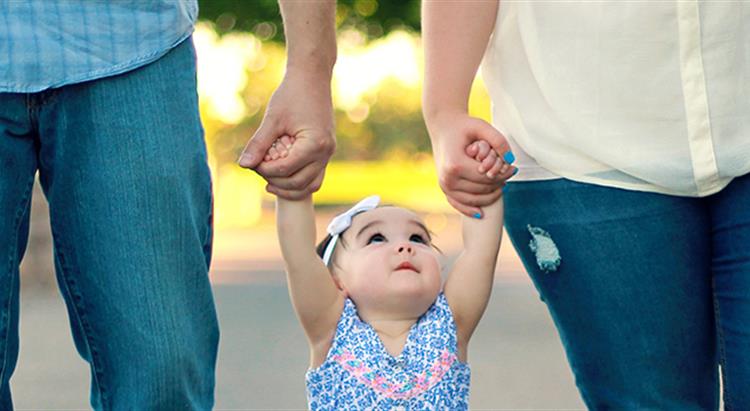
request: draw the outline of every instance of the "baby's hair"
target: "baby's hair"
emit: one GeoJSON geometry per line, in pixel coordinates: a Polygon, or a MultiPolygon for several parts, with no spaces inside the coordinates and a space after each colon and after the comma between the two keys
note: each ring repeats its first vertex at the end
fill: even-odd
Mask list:
{"type": "MultiPolygon", "coordinates": [[[[320,243],[317,244],[316,249],[316,253],[322,260],[325,253],[326,248],[333,238],[331,234],[327,234],[320,243]]],[[[346,243],[343,237],[343,231],[338,239],[338,243],[336,247],[340,246],[346,249],[346,243]]],[[[333,254],[332,254],[330,259],[332,260],[333,254]]],[[[332,265],[333,261],[331,261],[332,265]]]]}
{"type": "MultiPolygon", "coordinates": [[[[316,247],[316,254],[322,259],[325,253],[326,248],[333,238],[331,234],[327,234],[316,247]]],[[[430,246],[437,250],[441,254],[443,254],[442,250],[435,245],[432,241],[434,234],[433,232],[425,227],[430,241],[430,246]]],[[[340,236],[338,241],[343,248],[347,248],[343,238],[343,231],[340,236]]],[[[375,208],[394,206],[389,204],[384,204],[383,205],[379,205],[375,208]]]]}
{"type": "Polygon", "coordinates": [[[324,255],[325,251],[326,248],[332,239],[332,235],[331,234],[327,234],[325,238],[316,246],[316,254],[322,259],[324,255]]]}

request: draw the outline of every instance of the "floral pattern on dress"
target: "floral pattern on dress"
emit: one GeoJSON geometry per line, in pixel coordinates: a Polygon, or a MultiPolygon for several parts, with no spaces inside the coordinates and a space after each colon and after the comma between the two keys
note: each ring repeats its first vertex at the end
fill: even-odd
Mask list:
{"type": "Polygon", "coordinates": [[[402,353],[395,357],[389,354],[374,329],[359,318],[354,303],[347,298],[328,356],[322,365],[308,371],[306,377],[308,402],[311,410],[389,410],[393,409],[414,410],[468,410],[470,370],[467,364],[461,363],[457,357],[456,329],[453,317],[444,294],[440,293],[434,304],[418,320],[410,329],[402,353]]]}

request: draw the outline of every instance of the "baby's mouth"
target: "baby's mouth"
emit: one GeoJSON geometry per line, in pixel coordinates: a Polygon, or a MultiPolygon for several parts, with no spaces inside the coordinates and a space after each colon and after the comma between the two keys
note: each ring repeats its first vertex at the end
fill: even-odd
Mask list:
{"type": "Polygon", "coordinates": [[[419,272],[410,262],[406,261],[404,261],[396,267],[396,270],[410,270],[418,273],[419,272]]]}

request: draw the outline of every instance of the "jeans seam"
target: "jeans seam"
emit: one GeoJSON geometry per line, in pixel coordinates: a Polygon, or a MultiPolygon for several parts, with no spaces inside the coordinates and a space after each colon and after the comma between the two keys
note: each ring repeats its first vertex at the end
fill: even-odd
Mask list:
{"type": "Polygon", "coordinates": [[[726,358],[725,341],[721,324],[720,308],[715,288],[715,278],[712,281],[712,290],[714,306],[714,311],[716,326],[716,332],[719,349],[719,362],[721,366],[721,376],[723,380],[724,393],[723,397],[725,409],[729,410],[733,409],[728,387],[727,381],[726,358]]]}
{"type": "MultiPolygon", "coordinates": [[[[15,260],[13,257],[18,251],[17,245],[21,220],[24,214],[25,206],[29,202],[31,190],[33,186],[34,179],[34,175],[32,175],[26,185],[27,187],[19,203],[14,220],[15,236],[11,250],[8,263],[8,274],[12,272],[15,260]]],[[[15,283],[15,277],[12,275],[10,286],[8,292],[8,304],[5,311],[7,318],[3,321],[4,329],[2,334],[5,336],[5,345],[3,351],[3,360],[0,369],[0,383],[3,382],[6,371],[8,356],[8,347],[9,345],[8,338],[10,330],[12,295],[15,283]]]]}
{"type": "Polygon", "coordinates": [[[213,221],[214,217],[214,202],[212,185],[210,183],[209,191],[210,201],[210,205],[208,218],[207,225],[207,231],[205,237],[203,241],[203,248],[204,256],[207,251],[206,265],[207,273],[210,271],[211,262],[213,255],[213,249],[214,227],[213,221]]]}
{"type": "MultiPolygon", "coordinates": [[[[101,400],[103,408],[107,410],[107,396],[106,391],[102,383],[101,373],[101,367],[97,366],[98,360],[98,353],[95,347],[91,340],[88,323],[85,319],[85,315],[82,314],[83,309],[78,304],[78,299],[82,299],[79,293],[74,294],[73,291],[76,289],[74,280],[67,274],[65,256],[59,244],[55,244],[55,253],[60,262],[61,277],[64,279],[61,285],[65,287],[66,291],[71,298],[72,311],[76,316],[81,326],[85,341],[89,352],[91,356],[91,365],[94,371],[92,375],[96,382],[101,400]]],[[[52,228],[53,236],[56,230],[52,228]]]]}

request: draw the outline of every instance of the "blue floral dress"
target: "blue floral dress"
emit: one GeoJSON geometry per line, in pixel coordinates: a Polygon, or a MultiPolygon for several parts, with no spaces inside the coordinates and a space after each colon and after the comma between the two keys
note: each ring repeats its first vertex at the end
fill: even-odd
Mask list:
{"type": "Polygon", "coordinates": [[[395,357],[389,354],[374,329],[359,318],[354,303],[347,298],[330,350],[324,363],[317,368],[308,370],[306,377],[308,403],[311,410],[467,410],[471,370],[468,365],[458,360],[456,330],[453,317],[444,294],[440,293],[434,304],[418,320],[410,329],[402,353],[395,357]]]}

